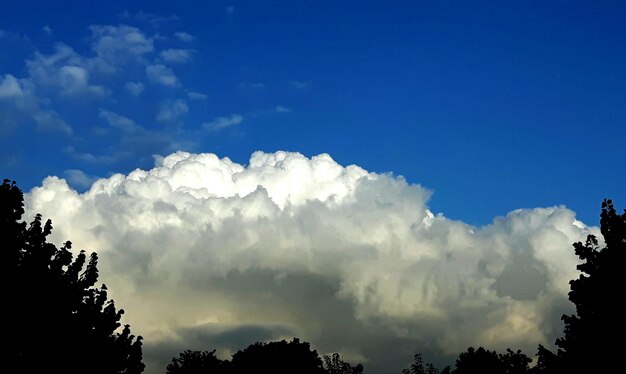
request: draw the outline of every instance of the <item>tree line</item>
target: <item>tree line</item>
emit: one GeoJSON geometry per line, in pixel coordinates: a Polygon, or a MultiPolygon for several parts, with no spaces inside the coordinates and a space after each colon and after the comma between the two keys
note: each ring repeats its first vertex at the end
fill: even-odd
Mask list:
{"type": "MultiPolygon", "coordinates": [[[[0,293],[3,299],[0,316],[4,322],[3,337],[0,341],[0,357],[21,373],[54,373],[137,374],[143,372],[142,337],[131,334],[129,325],[120,325],[123,309],[117,309],[113,300],[108,299],[106,285],[96,286],[98,275],[96,252],[88,255],[82,250],[75,256],[71,253],[72,243],[68,241],[59,248],[46,241],[52,230],[52,222],[37,214],[29,224],[21,220],[24,213],[23,194],[15,182],[5,179],[0,188],[0,230],[2,237],[0,256],[0,293]]],[[[564,333],[555,343],[557,349],[553,352],[541,345],[537,349],[536,362],[519,350],[507,349],[504,353],[471,347],[459,354],[453,367],[438,368],[424,361],[420,353],[415,354],[409,367],[403,370],[401,374],[461,374],[474,373],[497,374],[538,374],[592,372],[609,372],[618,367],[624,332],[621,304],[626,276],[622,275],[626,253],[626,210],[620,215],[611,200],[604,200],[601,207],[600,226],[605,245],[601,248],[596,237],[590,234],[584,242],[573,243],[575,253],[582,262],[576,267],[582,274],[570,282],[569,300],[576,306],[576,314],[563,315],[564,333]]],[[[363,364],[352,365],[337,354],[320,356],[308,343],[295,338],[291,341],[258,342],[238,351],[229,359],[219,359],[213,351],[183,351],[165,369],[167,374],[234,374],[254,372],[320,374],[364,374],[363,364]]]]}

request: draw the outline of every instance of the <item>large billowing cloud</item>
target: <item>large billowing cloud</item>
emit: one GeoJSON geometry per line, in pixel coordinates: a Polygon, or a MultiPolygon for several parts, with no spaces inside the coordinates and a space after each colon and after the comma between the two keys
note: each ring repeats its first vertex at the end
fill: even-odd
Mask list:
{"type": "Polygon", "coordinates": [[[297,336],[312,342],[321,353],[341,351],[348,360],[361,361],[372,372],[399,372],[414,352],[424,352],[429,359],[440,360],[473,345],[522,348],[533,354],[537,343],[550,345],[561,330],[560,314],[572,311],[567,301],[568,281],[575,276],[576,259],[570,245],[598,229],[585,227],[567,207],[556,207],[516,210],[481,228],[433,214],[427,206],[431,191],[392,175],[371,173],[355,165],[343,167],[324,154],[309,159],[297,153],[253,153],[247,167],[210,154],[175,153],[157,160],[154,168],[98,180],[82,195],[71,189],[63,179],[50,177],[26,196],[30,216],[38,211],[53,219],[56,243],[71,239],[76,247],[99,252],[101,273],[118,304],[127,310],[126,321],[146,339],[145,354],[149,372],[162,372],[167,361],[181,349],[214,349],[224,355],[258,340],[297,336]]]}

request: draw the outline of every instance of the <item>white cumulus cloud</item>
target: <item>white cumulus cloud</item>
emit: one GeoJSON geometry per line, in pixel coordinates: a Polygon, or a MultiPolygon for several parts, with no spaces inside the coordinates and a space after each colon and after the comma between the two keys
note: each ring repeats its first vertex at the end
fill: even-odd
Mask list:
{"type": "Polygon", "coordinates": [[[154,168],[97,180],[81,195],[60,178],[49,177],[25,196],[29,217],[38,211],[55,222],[54,241],[73,240],[75,247],[98,251],[101,259],[101,273],[118,305],[123,306],[134,333],[144,335],[147,373],[160,372],[170,358],[185,348],[214,349],[223,354],[261,339],[297,336],[312,342],[320,352],[343,351],[364,361],[369,371],[397,371],[420,346],[442,357],[478,344],[493,348],[515,347],[532,353],[538,343],[550,345],[561,329],[560,314],[572,311],[567,301],[568,280],[576,276],[576,259],[570,244],[598,231],[577,221],[574,212],[564,207],[516,210],[484,227],[476,227],[432,213],[427,206],[431,191],[393,175],[372,173],[354,165],[343,167],[325,153],[311,158],[291,152],[253,153],[247,166],[210,154],[175,153],[157,158],[154,168]]]}

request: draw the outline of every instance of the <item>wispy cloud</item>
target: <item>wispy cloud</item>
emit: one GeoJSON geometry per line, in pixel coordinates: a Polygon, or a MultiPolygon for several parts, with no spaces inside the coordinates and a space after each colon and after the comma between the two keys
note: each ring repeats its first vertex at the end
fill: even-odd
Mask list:
{"type": "Polygon", "coordinates": [[[134,96],[138,96],[139,95],[144,91],[145,87],[143,83],[141,82],[134,82],[130,81],[132,82],[127,82],[124,87],[125,90],[129,92],[134,96]]]}
{"type": "Polygon", "coordinates": [[[195,39],[194,36],[186,32],[181,32],[179,31],[174,34],[178,39],[179,40],[186,43],[190,43],[191,42],[195,39]]]}
{"type": "Polygon", "coordinates": [[[191,57],[193,51],[189,49],[167,49],[160,52],[160,56],[165,62],[176,63],[185,63],[189,61],[191,57]]]}
{"type": "Polygon", "coordinates": [[[239,87],[242,88],[263,89],[267,87],[267,85],[263,83],[259,82],[255,82],[253,83],[241,83],[240,82],[239,87]]]}
{"type": "Polygon", "coordinates": [[[127,10],[125,10],[117,16],[123,20],[134,20],[148,23],[154,27],[159,27],[162,23],[178,21],[180,18],[173,14],[166,16],[161,15],[153,13],[146,12],[139,10],[138,12],[132,13],[127,10]]]}
{"type": "Polygon", "coordinates": [[[54,52],[48,55],[37,52],[34,54],[33,58],[26,61],[26,65],[29,76],[29,80],[35,85],[42,88],[56,90],[63,95],[71,96],[82,95],[90,95],[102,97],[106,96],[110,93],[107,89],[100,85],[91,85],[89,69],[97,59],[87,59],[77,53],[70,47],[59,42],[55,47],[54,52]]]}
{"type": "Polygon", "coordinates": [[[159,84],[170,87],[175,87],[179,85],[178,79],[171,68],[161,64],[157,64],[153,65],[148,65],[146,68],[146,75],[148,79],[159,84]]]}
{"type": "Polygon", "coordinates": [[[226,117],[218,117],[211,121],[203,124],[203,129],[210,131],[218,131],[227,128],[239,125],[244,119],[242,115],[238,114],[233,114],[226,117]]]}
{"type": "Polygon", "coordinates": [[[183,116],[187,114],[189,110],[187,103],[183,99],[179,99],[172,101],[167,101],[160,104],[158,112],[155,119],[159,122],[171,122],[179,120],[183,116]]]}
{"type": "Polygon", "coordinates": [[[99,112],[99,116],[105,120],[110,126],[117,128],[125,132],[129,133],[136,132],[143,129],[134,122],[134,121],[126,117],[108,110],[101,108],[99,112]]]}
{"type": "Polygon", "coordinates": [[[22,88],[20,83],[17,78],[10,74],[5,74],[4,78],[0,79],[0,98],[16,97],[24,95],[24,91],[22,88]]]}
{"type": "Polygon", "coordinates": [[[207,95],[205,94],[193,91],[189,91],[191,92],[188,92],[188,97],[193,100],[203,100],[207,99],[207,95]]]}
{"type": "Polygon", "coordinates": [[[292,109],[279,105],[278,105],[273,109],[278,113],[288,113],[292,112],[292,109]]]}
{"type": "Polygon", "coordinates": [[[58,113],[53,110],[43,110],[34,114],[33,117],[37,125],[38,129],[46,131],[60,131],[68,135],[72,135],[73,131],[72,127],[59,116],[58,113]]]}
{"type": "Polygon", "coordinates": [[[68,135],[72,135],[73,131],[72,127],[54,110],[50,108],[48,102],[39,98],[34,92],[33,83],[31,79],[18,79],[12,75],[7,74],[2,78],[0,78],[0,133],[10,133],[24,123],[35,123],[38,130],[43,131],[59,131],[68,135]]]}
{"type": "Polygon", "coordinates": [[[71,157],[78,160],[89,163],[108,164],[115,162],[118,158],[113,155],[95,155],[89,152],[82,152],[78,151],[72,146],[67,146],[63,148],[63,151],[71,157]]]}
{"type": "Polygon", "coordinates": [[[113,72],[130,62],[135,62],[144,63],[148,55],[154,51],[154,40],[148,36],[138,28],[125,25],[114,26],[106,25],[91,25],[90,29],[92,33],[92,48],[97,56],[93,63],[101,70],[109,72],[113,72]]]}
{"type": "Polygon", "coordinates": [[[50,36],[50,34],[51,36],[53,31],[52,29],[49,25],[44,25],[41,30],[45,33],[50,36]]]}
{"type": "Polygon", "coordinates": [[[310,80],[308,81],[303,81],[293,80],[289,82],[289,83],[292,88],[299,89],[305,89],[310,87],[312,82],[310,80]]]}

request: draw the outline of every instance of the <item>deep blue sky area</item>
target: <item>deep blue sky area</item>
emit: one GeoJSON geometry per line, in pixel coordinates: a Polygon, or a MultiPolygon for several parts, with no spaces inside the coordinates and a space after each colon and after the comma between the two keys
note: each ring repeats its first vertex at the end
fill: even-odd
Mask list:
{"type": "Polygon", "coordinates": [[[215,153],[245,164],[253,151],[297,151],[309,156],[327,152],[342,165],[355,164],[374,172],[391,172],[433,190],[431,210],[479,226],[513,209],[558,205],[568,205],[586,224],[597,224],[601,198],[612,197],[619,206],[626,206],[626,1],[247,1],[167,2],[23,1],[3,3],[0,25],[0,173],[16,180],[27,191],[48,175],[64,177],[81,192],[93,178],[152,166],[152,154],[166,155],[176,150],[215,153]],[[129,81],[142,87],[132,92],[129,81]]]}

